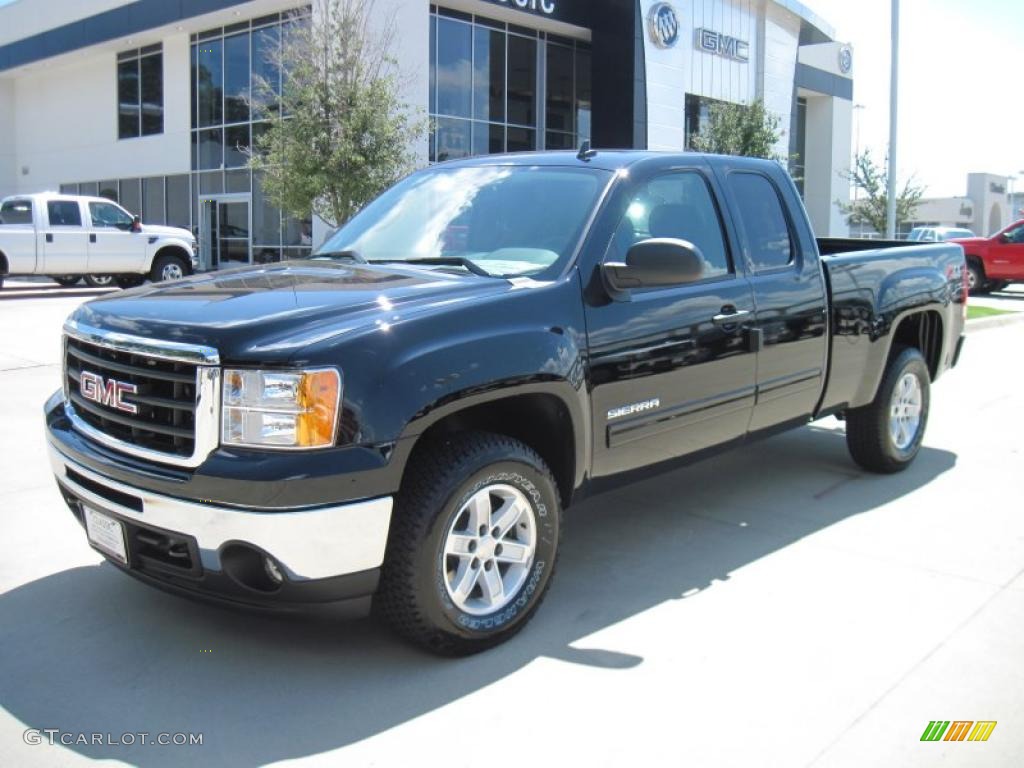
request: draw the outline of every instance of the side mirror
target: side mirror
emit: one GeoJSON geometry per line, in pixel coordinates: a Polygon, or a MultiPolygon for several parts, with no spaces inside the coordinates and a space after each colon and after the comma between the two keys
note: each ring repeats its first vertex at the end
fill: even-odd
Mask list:
{"type": "Polygon", "coordinates": [[[607,262],[602,265],[601,270],[606,286],[614,298],[633,289],[677,286],[699,281],[704,275],[704,259],[698,247],[692,243],[679,239],[657,238],[642,241],[632,246],[627,253],[625,262],[607,262]]]}
{"type": "Polygon", "coordinates": [[[142,231],[142,225],[140,216],[137,215],[133,217],[131,228],[131,231],[137,233],[142,231]]]}

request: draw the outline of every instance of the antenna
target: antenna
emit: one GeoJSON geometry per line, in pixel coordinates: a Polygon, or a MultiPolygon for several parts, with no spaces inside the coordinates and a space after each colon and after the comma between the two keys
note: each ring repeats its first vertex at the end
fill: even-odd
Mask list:
{"type": "Polygon", "coordinates": [[[577,159],[584,162],[589,162],[592,158],[597,156],[598,152],[592,149],[590,140],[584,140],[581,145],[577,155],[577,159]]]}

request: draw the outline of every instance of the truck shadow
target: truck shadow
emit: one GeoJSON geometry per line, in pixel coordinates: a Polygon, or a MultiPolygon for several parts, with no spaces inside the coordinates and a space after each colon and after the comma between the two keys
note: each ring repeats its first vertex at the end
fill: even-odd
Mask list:
{"type": "Polygon", "coordinates": [[[93,288],[85,286],[74,288],[66,288],[56,285],[36,284],[14,286],[6,285],[0,289],[0,301],[12,301],[22,299],[54,299],[87,298],[101,296],[121,289],[115,288],[93,288]]]}
{"type": "Polygon", "coordinates": [[[908,472],[887,478],[862,474],[849,462],[842,433],[812,426],[586,502],[572,510],[559,572],[548,599],[531,625],[505,646],[466,660],[437,659],[408,646],[372,621],[341,623],[318,619],[286,619],[226,611],[182,600],[135,583],[107,565],[75,568],[29,583],[0,596],[0,678],[3,682],[3,706],[28,728],[57,728],[66,733],[204,733],[203,747],[75,745],[66,747],[92,759],[115,759],[142,766],[210,765],[249,766],[317,754],[363,740],[471,694],[543,657],[600,668],[607,674],[645,662],[627,648],[576,647],[587,636],[666,601],[684,599],[730,577],[732,572],[833,524],[906,495],[955,467],[956,455],[926,447],[908,472]]]}

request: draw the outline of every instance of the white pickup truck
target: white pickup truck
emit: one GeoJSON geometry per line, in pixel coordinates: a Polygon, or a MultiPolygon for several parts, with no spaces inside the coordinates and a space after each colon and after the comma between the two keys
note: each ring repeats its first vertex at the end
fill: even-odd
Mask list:
{"type": "Polygon", "coordinates": [[[191,273],[197,265],[197,242],[188,230],[164,226],[147,225],[118,205],[105,198],[42,193],[7,197],[0,201],[0,288],[6,275],[47,275],[65,287],[73,285],[83,278],[94,287],[116,284],[124,288],[140,284],[148,277],[155,282],[181,278],[191,273]]]}

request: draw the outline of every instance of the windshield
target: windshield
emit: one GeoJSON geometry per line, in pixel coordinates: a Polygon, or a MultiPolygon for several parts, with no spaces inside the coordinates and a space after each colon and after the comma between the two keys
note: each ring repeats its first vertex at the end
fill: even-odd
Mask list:
{"type": "Polygon", "coordinates": [[[971,238],[975,237],[974,233],[967,229],[951,229],[945,231],[940,234],[941,239],[944,240],[956,239],[971,238]]]}
{"type": "Polygon", "coordinates": [[[369,262],[407,262],[447,260],[450,269],[462,261],[494,276],[537,276],[557,265],[558,270],[570,258],[587,222],[612,174],[592,168],[503,166],[476,166],[457,168],[434,168],[408,177],[374,201],[331,237],[313,258],[349,254],[369,262]]]}

